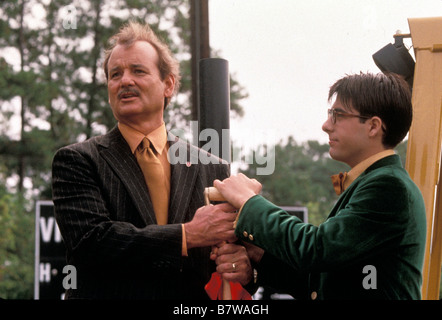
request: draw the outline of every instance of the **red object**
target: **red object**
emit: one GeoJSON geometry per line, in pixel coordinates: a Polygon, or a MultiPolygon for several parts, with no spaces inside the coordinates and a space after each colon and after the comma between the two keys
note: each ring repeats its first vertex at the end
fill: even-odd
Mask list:
{"type": "MultiPolygon", "coordinates": [[[[207,293],[212,300],[223,300],[222,280],[221,276],[218,272],[214,272],[211,277],[210,281],[206,284],[205,289],[207,293]]],[[[251,296],[239,283],[233,282],[229,282],[230,284],[232,300],[252,300],[251,296]]]]}

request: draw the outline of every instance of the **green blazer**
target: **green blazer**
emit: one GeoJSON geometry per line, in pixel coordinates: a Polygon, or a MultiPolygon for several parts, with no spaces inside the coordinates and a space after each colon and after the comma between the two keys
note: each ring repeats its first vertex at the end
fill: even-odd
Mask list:
{"type": "Polygon", "coordinates": [[[326,221],[318,226],[304,223],[298,218],[287,213],[259,195],[253,197],[245,203],[239,216],[235,232],[238,238],[263,248],[266,252],[257,267],[259,283],[293,295],[297,299],[421,299],[422,271],[426,237],[426,219],[424,203],[421,193],[402,166],[398,155],[393,155],[382,159],[373,164],[354,181],[339,198],[326,221]]]}

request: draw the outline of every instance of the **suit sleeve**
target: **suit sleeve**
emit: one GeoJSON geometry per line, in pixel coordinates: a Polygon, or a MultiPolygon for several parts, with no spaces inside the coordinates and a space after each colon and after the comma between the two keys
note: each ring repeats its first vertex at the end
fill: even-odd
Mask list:
{"type": "Polygon", "coordinates": [[[333,216],[329,218],[319,226],[304,223],[299,219],[287,213],[259,195],[253,197],[246,202],[241,211],[235,232],[240,239],[250,242],[264,249],[269,253],[286,263],[298,272],[317,271],[321,272],[363,259],[377,254],[381,251],[398,245],[402,238],[409,219],[408,200],[410,196],[400,179],[386,175],[365,182],[355,190],[347,204],[333,216]]]}
{"type": "MultiPolygon", "coordinates": [[[[154,225],[142,226],[136,223],[126,222],[127,219],[112,217],[107,202],[104,197],[103,185],[111,188],[111,182],[100,180],[97,172],[99,164],[92,161],[88,152],[83,152],[73,148],[66,147],[58,151],[54,157],[52,170],[53,196],[56,218],[69,254],[69,262],[78,265],[86,263],[88,267],[103,268],[115,268],[121,270],[129,266],[153,266],[159,268],[180,268],[182,243],[181,224],[161,226],[154,225]]],[[[114,196],[120,193],[120,190],[111,190],[114,196]]],[[[129,216],[135,213],[125,212],[129,216]]]]}

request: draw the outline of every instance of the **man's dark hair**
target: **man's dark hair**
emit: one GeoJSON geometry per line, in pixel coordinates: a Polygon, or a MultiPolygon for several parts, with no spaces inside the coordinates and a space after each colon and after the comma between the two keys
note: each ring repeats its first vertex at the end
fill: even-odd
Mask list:
{"type": "MultiPolygon", "coordinates": [[[[360,73],[361,74],[348,75],[341,79],[331,86],[329,93],[329,102],[336,95],[345,108],[351,109],[352,108],[360,113],[360,115],[370,117],[377,116],[383,121],[384,127],[383,145],[392,149],[397,146],[405,137],[411,126],[413,114],[411,100],[411,91],[409,85],[401,76],[392,73],[386,74],[378,73],[380,74],[360,73]]],[[[361,121],[367,121],[362,118],[361,121]]]]}

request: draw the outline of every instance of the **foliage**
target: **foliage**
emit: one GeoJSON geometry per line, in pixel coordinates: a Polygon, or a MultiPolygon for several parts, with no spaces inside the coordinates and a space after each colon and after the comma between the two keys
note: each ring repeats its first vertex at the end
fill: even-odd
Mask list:
{"type": "Polygon", "coordinates": [[[34,241],[29,241],[34,239],[34,217],[29,214],[24,214],[23,198],[18,195],[8,194],[3,187],[0,190],[0,289],[0,298],[9,299],[27,299],[32,298],[33,294],[34,266],[34,241]]]}
{"type": "MultiPolygon", "coordinates": [[[[6,162],[5,172],[0,176],[0,182],[6,183],[4,179],[9,178],[9,186],[13,180],[18,191],[50,196],[50,165],[52,155],[57,148],[106,132],[116,123],[108,103],[107,86],[102,66],[108,39],[125,23],[131,20],[147,22],[168,45],[181,62],[182,84],[179,94],[166,109],[165,119],[168,129],[184,127],[191,118],[190,9],[190,0],[132,0],[122,1],[96,0],[92,1],[68,0],[47,1],[43,0],[20,0],[12,2],[0,2],[0,102],[0,135],[3,141],[0,159],[6,162]],[[34,146],[29,148],[25,136],[39,132],[44,138],[33,140],[34,146]],[[30,182],[25,187],[25,179],[30,182]]],[[[233,116],[243,116],[240,100],[248,95],[243,88],[232,76],[231,81],[231,107],[233,116]]]]}

